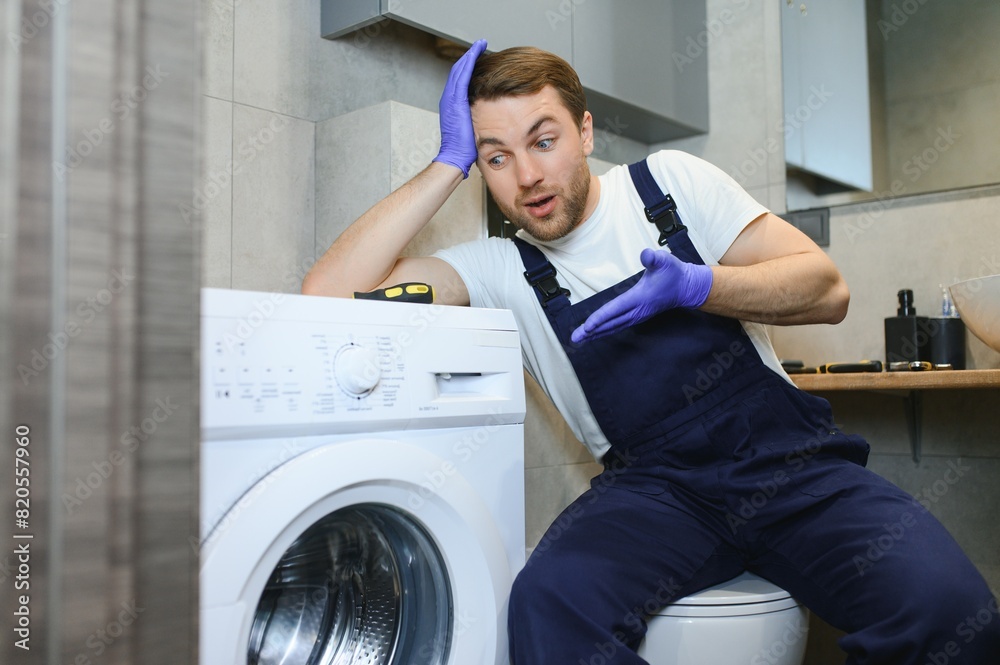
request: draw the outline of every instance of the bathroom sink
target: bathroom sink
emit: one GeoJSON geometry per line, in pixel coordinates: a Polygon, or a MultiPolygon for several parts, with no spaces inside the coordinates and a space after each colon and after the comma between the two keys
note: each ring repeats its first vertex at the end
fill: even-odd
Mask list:
{"type": "Polygon", "coordinates": [[[977,337],[994,350],[1000,352],[1000,274],[997,274],[959,282],[949,287],[953,300],[964,323],[977,337]]]}

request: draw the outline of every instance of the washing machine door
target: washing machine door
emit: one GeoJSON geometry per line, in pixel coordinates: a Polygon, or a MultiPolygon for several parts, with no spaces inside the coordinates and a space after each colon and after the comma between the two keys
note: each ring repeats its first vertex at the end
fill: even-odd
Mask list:
{"type": "Polygon", "coordinates": [[[253,665],[445,665],[473,663],[506,663],[505,612],[511,573],[500,535],[480,497],[460,476],[451,477],[431,495],[425,481],[442,468],[443,460],[423,450],[394,441],[363,440],[319,448],[293,459],[263,478],[242,497],[202,544],[201,595],[201,663],[253,665]]]}

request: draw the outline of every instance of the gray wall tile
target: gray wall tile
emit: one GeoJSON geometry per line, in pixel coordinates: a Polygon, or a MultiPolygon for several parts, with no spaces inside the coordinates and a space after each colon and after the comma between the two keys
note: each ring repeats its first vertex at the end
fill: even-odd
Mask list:
{"type": "Polygon", "coordinates": [[[233,132],[234,158],[233,196],[232,287],[238,289],[298,292],[302,282],[296,276],[303,260],[312,256],[315,239],[315,179],[314,175],[315,125],[310,122],[238,104],[234,107],[233,132]]]}
{"type": "MultiPolygon", "coordinates": [[[[317,212],[316,254],[321,255],[340,234],[369,208],[424,169],[436,155],[440,142],[438,114],[395,102],[387,102],[322,122],[317,124],[316,190],[317,212]]],[[[441,248],[485,236],[484,186],[477,168],[472,168],[469,175],[426,226],[403,251],[405,256],[426,256],[441,248]]]]}
{"type": "Polygon", "coordinates": [[[526,507],[526,547],[530,549],[536,546],[547,528],[559,514],[564,509],[583,492],[589,487],[590,479],[599,474],[603,469],[600,465],[590,462],[579,464],[570,464],[527,469],[525,477],[526,507]]]}
{"type": "Polygon", "coordinates": [[[202,67],[202,93],[219,99],[233,101],[234,24],[235,20],[234,0],[206,0],[201,6],[204,33],[202,67]]]}
{"type": "Polygon", "coordinates": [[[209,287],[232,288],[232,219],[233,189],[232,185],[233,137],[233,103],[205,96],[203,100],[203,114],[204,118],[202,179],[192,201],[192,209],[200,209],[203,228],[203,285],[209,287]]]}

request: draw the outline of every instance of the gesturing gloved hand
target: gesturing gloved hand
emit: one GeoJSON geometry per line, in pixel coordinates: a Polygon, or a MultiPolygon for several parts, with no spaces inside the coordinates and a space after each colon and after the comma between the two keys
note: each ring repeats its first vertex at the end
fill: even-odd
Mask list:
{"type": "Polygon", "coordinates": [[[686,263],[666,251],[646,248],[642,252],[639,259],[646,270],[635,285],[621,295],[608,302],[596,311],[580,326],[571,335],[572,342],[576,343],[604,336],[646,320],[658,313],[672,308],[698,308],[706,301],[713,282],[713,273],[709,266],[686,263]]]}
{"type": "Polygon", "coordinates": [[[485,49],[487,44],[485,40],[478,40],[470,48],[453,66],[450,73],[439,104],[441,136],[441,149],[433,161],[449,164],[461,169],[466,179],[471,165],[476,161],[477,151],[468,98],[468,89],[475,63],[477,59],[485,49]]]}

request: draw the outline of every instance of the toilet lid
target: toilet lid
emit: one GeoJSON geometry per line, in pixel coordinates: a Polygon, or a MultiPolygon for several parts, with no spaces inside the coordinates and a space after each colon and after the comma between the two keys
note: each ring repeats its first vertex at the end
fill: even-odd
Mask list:
{"type": "Polygon", "coordinates": [[[681,599],[659,610],[656,614],[668,616],[740,615],[772,612],[794,607],[798,604],[787,591],[749,572],[745,572],[737,577],[681,599]]]}

